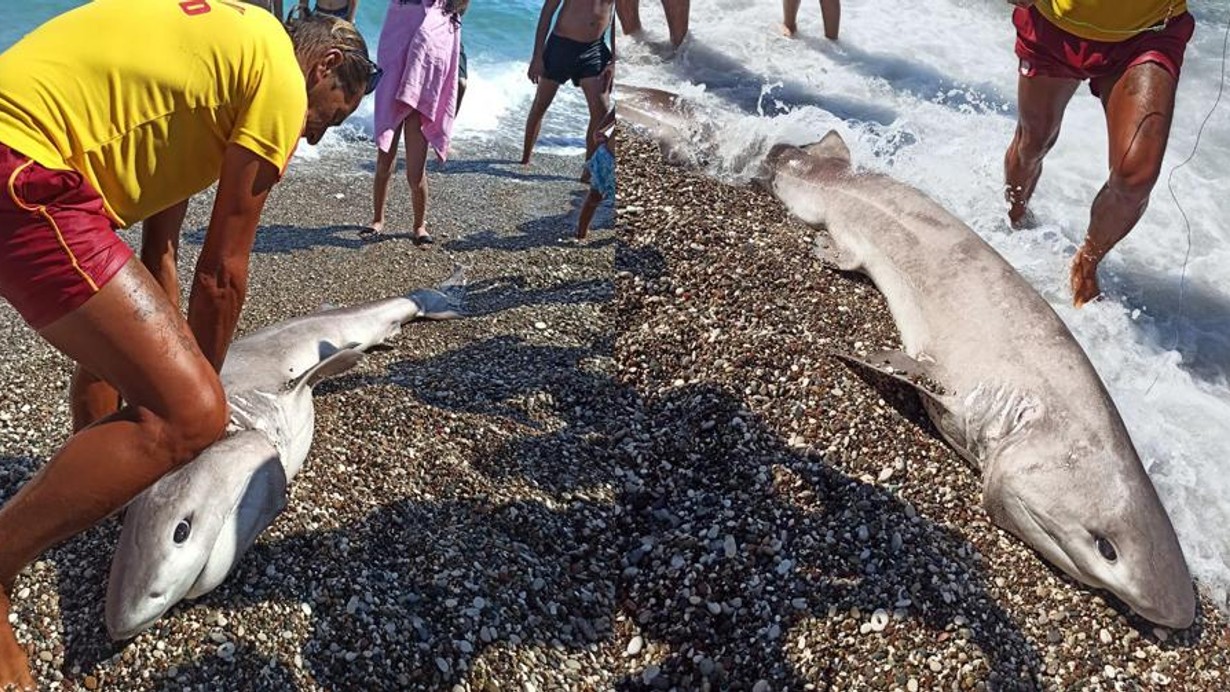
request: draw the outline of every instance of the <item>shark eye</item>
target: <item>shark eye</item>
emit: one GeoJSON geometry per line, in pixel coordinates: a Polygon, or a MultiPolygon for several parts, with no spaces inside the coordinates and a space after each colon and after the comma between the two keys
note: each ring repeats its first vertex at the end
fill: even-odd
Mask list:
{"type": "Polygon", "coordinates": [[[1110,562],[1115,562],[1117,559],[1117,553],[1113,544],[1105,538],[1100,536],[1096,536],[1095,541],[1096,547],[1103,558],[1110,562]]]}
{"type": "Polygon", "coordinates": [[[176,544],[183,544],[188,538],[191,531],[191,523],[186,519],[180,521],[174,530],[173,539],[176,544]]]}

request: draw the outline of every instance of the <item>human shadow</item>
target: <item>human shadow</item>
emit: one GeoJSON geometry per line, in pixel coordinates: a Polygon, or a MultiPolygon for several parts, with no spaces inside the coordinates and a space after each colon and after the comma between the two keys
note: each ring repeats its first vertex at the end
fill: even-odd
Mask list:
{"type": "Polygon", "coordinates": [[[1007,98],[994,85],[982,83],[967,83],[958,81],[928,65],[893,55],[872,53],[849,43],[835,43],[810,34],[800,37],[805,45],[828,56],[845,68],[869,77],[883,80],[896,91],[910,94],[916,97],[960,112],[978,114],[994,113],[1013,118],[1017,118],[1017,107],[1014,99],[1007,98]]]}
{"type": "Polygon", "coordinates": [[[822,109],[847,122],[871,124],[885,128],[899,119],[897,110],[885,106],[830,93],[793,79],[782,77],[772,80],[747,68],[737,60],[694,39],[687,42],[665,66],[679,79],[705,85],[708,93],[713,94],[747,114],[769,116],[780,115],[804,106],[812,106],[822,109]],[[771,88],[771,96],[766,93],[769,84],[780,84],[771,88]]]}
{"type": "MultiPolygon", "coordinates": [[[[545,247],[568,245],[575,243],[574,235],[577,212],[577,206],[586,194],[587,190],[574,190],[571,194],[573,208],[566,212],[536,217],[518,224],[515,234],[504,234],[494,230],[477,231],[447,242],[442,246],[449,251],[460,252],[473,250],[490,249],[513,252],[545,247]]],[[[611,228],[614,215],[611,203],[604,203],[596,210],[590,232],[611,228]]],[[[614,243],[614,237],[588,239],[583,244],[586,249],[602,249],[614,243]]]]}
{"type": "Polygon", "coordinates": [[[1201,380],[1212,383],[1230,382],[1230,296],[1209,281],[1193,281],[1190,277],[1180,285],[1180,277],[1173,273],[1157,273],[1124,268],[1104,280],[1104,291],[1119,295],[1127,308],[1147,308],[1151,321],[1138,322],[1140,335],[1161,351],[1177,350],[1182,358],[1180,367],[1201,380]]]}
{"type": "MultiPolygon", "coordinates": [[[[427,172],[443,175],[460,175],[464,174],[485,175],[528,182],[568,182],[574,180],[569,176],[530,172],[520,165],[519,161],[511,159],[452,159],[445,164],[433,159],[427,162],[427,172]]],[[[375,162],[368,161],[359,165],[363,170],[374,174],[375,162]]],[[[399,158],[394,174],[404,172],[405,166],[404,159],[399,158]]]]}
{"type": "MultiPolygon", "coordinates": [[[[346,224],[312,227],[277,224],[259,227],[256,233],[252,252],[259,254],[287,254],[315,248],[330,247],[349,249],[358,249],[373,243],[399,239],[413,239],[413,232],[384,232],[379,234],[361,235],[369,227],[364,225],[346,224]]],[[[206,231],[204,227],[184,232],[183,242],[199,246],[203,244],[206,231]]]]}

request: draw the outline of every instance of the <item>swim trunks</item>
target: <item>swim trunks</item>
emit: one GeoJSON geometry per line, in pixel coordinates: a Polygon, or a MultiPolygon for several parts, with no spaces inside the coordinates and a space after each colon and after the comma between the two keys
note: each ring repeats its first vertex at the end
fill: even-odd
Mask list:
{"type": "Polygon", "coordinates": [[[599,76],[606,68],[611,60],[611,52],[602,39],[587,43],[573,40],[552,33],[548,39],[543,52],[544,76],[561,84],[569,80],[578,87],[582,79],[599,76]]]}
{"type": "Polygon", "coordinates": [[[73,170],[51,170],[0,142],[0,260],[0,295],[10,302],[30,326],[39,330],[81,306],[110,280],[134,254],[130,247],[120,238],[100,196],[81,174],[73,170]]]}
{"type": "Polygon", "coordinates": [[[1091,80],[1090,89],[1095,96],[1099,95],[1098,82],[1101,78],[1121,74],[1132,67],[1149,61],[1159,65],[1178,80],[1186,46],[1194,32],[1194,19],[1186,12],[1173,17],[1158,30],[1145,30],[1120,42],[1107,42],[1088,40],[1064,31],[1045,18],[1036,7],[1014,9],[1013,20],[1017,33],[1015,51],[1020,60],[1020,75],[1027,77],[1037,76],[1083,80],[1091,80]]]}

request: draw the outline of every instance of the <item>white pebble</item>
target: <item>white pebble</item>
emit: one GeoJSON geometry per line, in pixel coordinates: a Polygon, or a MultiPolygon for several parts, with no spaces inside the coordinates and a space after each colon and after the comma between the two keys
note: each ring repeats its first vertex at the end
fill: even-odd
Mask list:
{"type": "Polygon", "coordinates": [[[545,330],[547,327],[546,323],[539,321],[534,323],[535,329],[540,330],[545,330]]]}
{"type": "Polygon", "coordinates": [[[869,624],[872,630],[876,632],[882,632],[887,628],[890,619],[888,611],[885,609],[881,608],[874,611],[869,624]]]}
{"type": "Polygon", "coordinates": [[[637,635],[630,640],[626,648],[626,654],[629,656],[636,656],[642,651],[644,644],[643,636],[637,635]]]}
{"type": "Polygon", "coordinates": [[[1109,644],[1113,641],[1112,636],[1108,630],[1103,628],[1099,633],[1099,637],[1100,641],[1104,644],[1109,644]]]}
{"type": "Polygon", "coordinates": [[[754,685],[751,692],[769,692],[770,686],[767,680],[759,679],[754,685]]]}

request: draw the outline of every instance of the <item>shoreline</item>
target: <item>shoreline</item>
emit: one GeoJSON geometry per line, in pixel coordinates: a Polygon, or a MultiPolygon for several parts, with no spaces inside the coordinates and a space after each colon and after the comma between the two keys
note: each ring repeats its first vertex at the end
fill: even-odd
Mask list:
{"type": "MultiPolygon", "coordinates": [[[[720,454],[689,454],[672,473],[655,473],[659,483],[701,476],[723,502],[759,491],[778,507],[770,510],[750,499],[733,507],[736,524],[761,519],[788,537],[762,532],[777,567],[747,576],[747,569],[728,568],[745,586],[759,576],[796,598],[742,633],[767,649],[748,651],[754,669],[776,671],[771,688],[831,687],[835,689],[994,689],[1143,688],[1217,689],[1230,669],[1228,621],[1203,594],[1196,624],[1183,632],[1158,631],[1107,594],[1094,591],[1055,571],[1021,541],[992,525],[982,509],[979,475],[942,442],[916,401],[891,384],[864,378],[824,355],[828,349],[860,350],[899,346],[897,332],[882,298],[869,281],[828,270],[810,256],[814,231],[792,219],[772,196],[751,187],[732,187],[664,163],[655,146],[624,131],[621,151],[619,233],[629,243],[628,254],[616,257],[619,302],[636,308],[616,347],[616,360],[640,390],[657,391],[665,401],[688,400],[692,437],[685,449],[716,447],[744,464],[716,461],[720,454]],[[722,435],[709,406],[740,419],[738,436],[722,435]],[[671,335],[654,343],[648,334],[671,335]],[[725,473],[742,481],[718,480],[725,473]]],[[[667,641],[705,640],[704,631],[675,627],[667,641]]]]}

